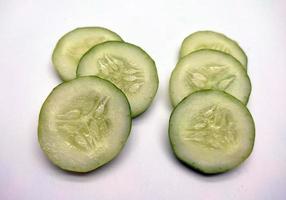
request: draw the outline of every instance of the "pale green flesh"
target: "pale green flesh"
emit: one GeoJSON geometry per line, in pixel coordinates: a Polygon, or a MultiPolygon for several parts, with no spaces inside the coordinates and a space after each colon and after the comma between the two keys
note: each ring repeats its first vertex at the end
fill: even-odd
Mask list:
{"type": "Polygon", "coordinates": [[[152,101],[156,93],[158,86],[158,79],[156,67],[154,61],[140,48],[131,44],[120,42],[107,42],[96,46],[86,53],[80,61],[77,70],[77,76],[95,75],[108,80],[115,84],[120,89],[125,93],[131,105],[132,117],[138,116],[148,108],[152,101]]]}
{"type": "Polygon", "coordinates": [[[221,51],[223,52],[231,55],[239,61],[246,70],[247,68],[247,57],[246,55],[238,44],[238,43],[229,38],[224,35],[223,34],[211,31],[199,31],[192,34],[185,38],[182,44],[180,52],[180,57],[183,57],[195,51],[203,49],[211,49],[221,51]]]}
{"type": "Polygon", "coordinates": [[[214,50],[199,50],[188,55],[181,59],[177,64],[175,68],[172,73],[169,86],[170,94],[171,101],[173,106],[177,105],[181,100],[190,94],[196,91],[204,89],[215,89],[224,91],[234,96],[246,105],[251,91],[251,84],[248,76],[246,72],[238,61],[231,56],[222,52],[214,50]]]}
{"type": "Polygon", "coordinates": [[[122,149],[128,137],[131,126],[131,115],[128,101],[123,93],[111,83],[97,77],[84,77],[63,83],[55,88],[46,100],[42,107],[39,118],[38,135],[39,142],[43,150],[51,161],[56,165],[65,170],[79,172],[87,172],[95,169],[105,164],[113,159],[122,149]]]}
{"type": "Polygon", "coordinates": [[[78,63],[81,57],[92,47],[103,42],[110,41],[122,41],[119,35],[107,29],[99,27],[84,27],[82,28],[78,28],[64,35],[58,42],[54,50],[52,58],[53,63],[58,73],[63,80],[66,81],[76,78],[76,71],[78,63]]]}
{"type": "Polygon", "coordinates": [[[213,90],[203,90],[194,93],[186,98],[178,104],[172,113],[169,123],[169,137],[174,152],[177,157],[188,165],[204,173],[219,173],[227,171],[237,166],[245,160],[251,153],[253,148],[255,135],[255,126],[251,115],[245,106],[238,100],[224,92],[213,90]]]}

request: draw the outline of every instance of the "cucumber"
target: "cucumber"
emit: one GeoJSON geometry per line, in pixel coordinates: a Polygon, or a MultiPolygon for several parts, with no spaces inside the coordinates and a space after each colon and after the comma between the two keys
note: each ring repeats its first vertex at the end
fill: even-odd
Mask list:
{"type": "Polygon", "coordinates": [[[171,115],[169,123],[169,137],[172,148],[177,158],[188,165],[201,172],[209,174],[220,173],[230,170],[242,163],[251,153],[254,145],[255,133],[255,127],[253,119],[249,111],[242,103],[232,96],[222,91],[210,90],[203,90],[194,93],[187,97],[176,106],[171,115]]]}
{"type": "Polygon", "coordinates": [[[123,91],[127,97],[131,106],[132,117],[136,117],[147,109],[151,103],[157,91],[158,85],[158,77],[156,67],[154,62],[150,56],[147,53],[137,46],[128,43],[111,41],[113,42],[107,42],[97,45],[88,51],[82,58],[79,63],[77,71],[77,76],[95,75],[110,81],[123,91]]]}
{"type": "Polygon", "coordinates": [[[98,77],[82,77],[77,79],[60,84],[53,90],[45,101],[40,111],[38,129],[38,139],[41,147],[52,163],[65,170],[77,172],[87,172],[95,169],[105,164],[115,158],[121,150],[126,142],[130,132],[131,126],[131,115],[129,103],[125,95],[116,86],[109,82],[98,77]]]}
{"type": "Polygon", "coordinates": [[[107,41],[122,41],[119,35],[107,29],[100,27],[81,27],[83,28],[78,28],[64,35],[58,42],[53,52],[52,59],[53,64],[55,68],[62,80],[67,81],[76,78],[76,71],[78,63],[81,57],[92,47],[97,44],[107,41]]]}
{"type": "Polygon", "coordinates": [[[173,106],[177,105],[183,98],[196,91],[203,89],[215,89],[222,90],[232,95],[238,99],[246,105],[251,91],[251,84],[248,76],[246,72],[241,65],[236,59],[229,55],[220,51],[203,49],[205,50],[199,50],[188,55],[182,58],[177,64],[171,75],[169,87],[171,102],[173,106]]]}
{"type": "Polygon", "coordinates": [[[199,31],[192,34],[185,38],[181,46],[180,53],[180,57],[186,56],[188,54],[197,50],[204,49],[212,49],[221,51],[227,53],[231,55],[235,58],[243,65],[246,70],[247,68],[247,56],[238,44],[238,43],[224,35],[223,34],[211,31],[199,31]]]}

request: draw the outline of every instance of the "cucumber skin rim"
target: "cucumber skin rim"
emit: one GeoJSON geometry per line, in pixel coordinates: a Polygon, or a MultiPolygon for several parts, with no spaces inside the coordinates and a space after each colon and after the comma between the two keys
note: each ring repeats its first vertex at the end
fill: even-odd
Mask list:
{"type": "Polygon", "coordinates": [[[111,33],[118,37],[121,41],[124,41],[118,34],[111,30],[103,27],[97,26],[91,27],[93,26],[90,26],[86,27],[78,27],[66,33],[57,41],[56,45],[53,50],[51,58],[52,62],[52,64],[57,73],[61,80],[65,82],[70,81],[69,79],[65,79],[59,72],[58,68],[55,63],[54,60],[56,49],[58,49],[61,45],[62,41],[64,40],[66,36],[72,33],[82,29],[100,29],[111,33]]]}
{"type": "Polygon", "coordinates": [[[90,53],[93,49],[100,48],[100,45],[105,45],[109,43],[118,43],[126,45],[129,45],[134,47],[138,49],[144,53],[144,57],[145,56],[150,60],[154,67],[156,74],[155,72],[155,76],[156,88],[154,94],[150,99],[151,99],[146,109],[139,113],[134,113],[133,115],[131,111],[131,115],[133,119],[139,116],[148,110],[148,109],[151,105],[158,91],[159,85],[159,80],[158,73],[155,61],[152,58],[147,52],[140,47],[134,44],[122,41],[105,41],[107,42],[100,43],[96,45],[95,45],[88,50],[81,58],[78,63],[77,69],[76,72],[76,76],[79,77],[85,77],[80,75],[79,74],[79,66],[83,58],[90,53]]]}
{"type": "Polygon", "coordinates": [[[251,154],[253,150],[255,142],[256,133],[255,124],[254,120],[250,112],[246,106],[240,101],[233,96],[223,91],[210,89],[205,89],[207,90],[200,90],[193,93],[184,98],[182,101],[180,101],[172,111],[169,120],[168,132],[168,136],[170,144],[173,154],[177,159],[188,167],[192,168],[193,170],[205,175],[218,174],[220,174],[231,170],[237,167],[247,160],[247,159],[251,154]],[[244,109],[249,114],[251,122],[253,125],[253,138],[251,144],[250,150],[247,155],[240,160],[237,164],[230,168],[222,169],[218,169],[216,172],[216,168],[213,170],[208,171],[200,168],[198,165],[197,167],[195,162],[193,162],[187,161],[181,158],[180,157],[177,153],[171,139],[171,130],[170,132],[171,126],[171,122],[170,124],[173,115],[176,109],[182,102],[187,101],[187,99],[191,96],[196,93],[203,93],[214,92],[212,91],[221,93],[221,94],[230,99],[234,100],[234,102],[241,105],[244,109]]]}
{"type": "Polygon", "coordinates": [[[132,126],[131,108],[128,100],[126,96],[119,88],[109,81],[96,76],[85,76],[83,77],[79,77],[75,79],[60,83],[60,84],[53,88],[49,95],[46,98],[43,104],[42,104],[38,118],[38,142],[41,148],[41,149],[48,158],[49,161],[59,168],[68,172],[75,173],[88,173],[93,171],[100,167],[101,167],[107,164],[117,158],[125,146],[127,142],[131,132],[132,126]],[[43,112],[43,109],[49,97],[51,96],[55,89],[56,89],[62,85],[63,84],[71,82],[71,81],[83,78],[88,78],[86,77],[99,79],[109,84],[115,88],[124,96],[128,106],[129,110],[129,127],[127,136],[125,141],[121,148],[120,148],[118,152],[113,158],[108,161],[104,163],[103,163],[95,168],[90,170],[79,170],[75,171],[70,169],[67,169],[61,166],[60,166],[51,159],[50,158],[47,153],[43,150],[43,146],[40,141],[40,136],[41,138],[42,133],[40,130],[40,125],[43,120],[42,118],[41,120],[41,116],[43,112]]]}
{"type": "MultiPolygon", "coordinates": [[[[220,53],[225,55],[228,56],[232,57],[236,63],[238,63],[245,73],[246,76],[244,76],[248,79],[249,85],[249,93],[247,98],[246,99],[245,103],[241,102],[243,104],[246,106],[248,103],[252,90],[252,84],[249,76],[246,70],[243,66],[236,58],[231,55],[224,52],[212,49],[201,49],[192,52],[184,56],[180,59],[178,61],[173,70],[169,79],[169,97],[171,104],[173,108],[176,107],[176,106],[172,100],[171,94],[172,96],[171,88],[171,84],[170,84],[173,74],[181,60],[188,56],[190,56],[192,54],[197,53],[201,51],[208,51],[220,53]]],[[[197,91],[191,93],[182,99],[181,101],[188,96],[198,91],[202,91],[201,90],[197,90],[197,91]]],[[[218,89],[201,89],[204,90],[216,90],[218,89]]],[[[222,91],[232,96],[232,95],[222,90],[218,90],[220,91],[222,91]]],[[[240,101],[240,100],[235,97],[233,98],[235,98],[240,101]]],[[[180,102],[176,104],[178,105],[180,102]]]]}
{"type": "MultiPolygon", "coordinates": [[[[181,56],[182,47],[185,41],[189,38],[197,33],[208,33],[222,36],[223,37],[227,40],[229,40],[235,44],[241,51],[245,58],[245,67],[239,60],[238,62],[243,66],[244,66],[245,70],[247,70],[248,66],[248,58],[246,54],[242,48],[237,41],[234,40],[230,38],[224,34],[219,32],[208,30],[200,30],[202,31],[197,31],[188,35],[188,36],[184,38],[183,43],[182,41],[179,53],[179,59],[183,58],[183,57],[188,55],[188,54],[192,53],[192,52],[189,53],[183,56],[181,56]]],[[[195,50],[197,51],[199,50],[195,50]]],[[[194,50],[193,53],[194,51],[195,52],[194,50]]]]}

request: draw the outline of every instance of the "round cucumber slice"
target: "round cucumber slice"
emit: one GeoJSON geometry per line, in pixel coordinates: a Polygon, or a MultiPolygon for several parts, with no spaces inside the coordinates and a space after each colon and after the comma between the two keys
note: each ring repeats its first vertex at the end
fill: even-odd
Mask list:
{"type": "Polygon", "coordinates": [[[192,34],[185,38],[182,44],[180,52],[180,57],[186,56],[188,54],[195,51],[202,49],[209,49],[218,50],[226,53],[231,55],[235,58],[242,64],[245,69],[247,69],[247,56],[238,44],[238,43],[224,35],[223,34],[211,31],[199,31],[192,34]]]}
{"type": "Polygon", "coordinates": [[[169,123],[169,137],[172,148],[177,158],[188,165],[204,173],[211,174],[225,172],[237,166],[245,160],[251,153],[254,145],[255,133],[255,127],[253,119],[247,108],[242,103],[232,96],[222,91],[210,90],[202,90],[194,93],[187,97],[176,106],[171,115],[169,123]]]}
{"type": "Polygon", "coordinates": [[[39,118],[38,133],[38,137],[41,148],[52,162],[59,167],[65,170],[77,172],[87,172],[95,169],[105,164],[115,158],[121,150],[126,142],[130,132],[131,126],[131,115],[129,103],[125,95],[114,85],[107,81],[97,77],[82,77],[61,84],[52,91],[42,106],[39,118]]]}
{"type": "Polygon", "coordinates": [[[97,44],[108,41],[122,41],[119,35],[105,28],[99,27],[81,27],[83,28],[78,28],[64,35],[58,42],[53,52],[52,61],[58,73],[62,80],[67,81],[76,78],[76,71],[78,63],[81,57],[92,47],[97,44]]]}
{"type": "Polygon", "coordinates": [[[170,83],[169,88],[171,101],[173,106],[177,105],[181,100],[190,94],[196,91],[204,89],[213,89],[222,90],[232,95],[238,99],[246,105],[251,91],[251,84],[248,76],[246,72],[241,65],[236,59],[229,55],[219,51],[213,50],[205,50],[207,49],[194,52],[182,58],[177,64],[171,75],[170,83]]]}
{"type": "Polygon", "coordinates": [[[77,76],[95,75],[110,81],[123,91],[127,97],[131,106],[132,117],[138,116],[148,108],[152,101],[157,91],[158,85],[158,77],[156,67],[154,62],[150,56],[147,53],[137,46],[128,43],[111,41],[113,42],[107,42],[97,45],[88,51],[82,58],[79,63],[77,71],[77,76]]]}

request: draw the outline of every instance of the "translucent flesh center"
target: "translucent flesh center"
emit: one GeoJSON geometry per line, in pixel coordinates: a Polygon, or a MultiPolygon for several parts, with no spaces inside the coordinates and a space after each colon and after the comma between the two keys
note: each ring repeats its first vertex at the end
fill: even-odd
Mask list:
{"type": "Polygon", "coordinates": [[[209,65],[202,66],[188,71],[185,76],[185,81],[187,85],[187,87],[189,87],[194,91],[204,89],[212,89],[225,90],[233,83],[236,78],[236,76],[230,72],[229,71],[227,66],[215,64],[207,64],[209,65]]]}
{"type": "Polygon", "coordinates": [[[188,127],[185,131],[184,140],[200,145],[205,148],[212,149],[218,149],[216,150],[226,149],[232,145],[237,143],[237,133],[232,114],[228,109],[220,107],[216,105],[212,105],[201,110],[192,118],[188,127]]]}
{"type": "Polygon", "coordinates": [[[104,139],[108,136],[110,127],[110,121],[106,118],[106,114],[108,109],[108,97],[80,97],[75,99],[70,107],[61,112],[56,115],[56,120],[55,122],[57,131],[62,137],[68,145],[79,150],[79,151],[83,151],[92,156],[96,152],[105,148],[104,139]]]}
{"type": "Polygon", "coordinates": [[[140,89],[144,84],[144,76],[143,71],[139,68],[133,63],[131,63],[125,59],[111,55],[110,55],[105,54],[102,58],[98,59],[99,68],[99,72],[98,75],[103,78],[108,80],[115,84],[118,87],[125,93],[130,94],[138,92],[140,89]]]}

